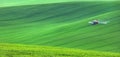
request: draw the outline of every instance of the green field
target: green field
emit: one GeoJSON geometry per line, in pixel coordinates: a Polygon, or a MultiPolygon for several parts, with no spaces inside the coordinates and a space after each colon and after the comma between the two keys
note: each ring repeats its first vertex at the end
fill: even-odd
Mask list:
{"type": "Polygon", "coordinates": [[[69,2],[73,2],[86,1],[120,1],[118,0],[19,0],[21,1],[15,0],[0,0],[0,7],[4,7],[15,6],[28,5],[42,4],[45,4],[56,3],[69,2]]]}
{"type": "MultiPolygon", "coordinates": [[[[13,7],[0,7],[0,43],[10,43],[11,44],[26,44],[27,45],[53,46],[53,47],[61,47],[62,48],[62,50],[65,50],[66,52],[63,53],[67,53],[67,51],[68,51],[68,53],[71,52],[71,51],[68,51],[69,49],[66,50],[64,48],[72,48],[72,51],[73,49],[78,49],[73,52],[75,56],[72,57],[80,57],[80,55],[78,56],[78,53],[81,51],[76,51],[80,49],[86,50],[85,53],[87,56],[86,57],[97,57],[97,55],[91,55],[91,51],[89,52],[89,55],[88,54],[86,54],[87,50],[102,51],[99,57],[114,57],[114,55],[112,56],[112,51],[113,53],[116,53],[115,55],[116,57],[119,57],[116,55],[117,53],[120,54],[120,7],[119,6],[120,5],[120,2],[111,1],[111,2],[66,2],[66,3],[41,4],[39,5],[38,3],[37,5],[23,5],[23,6],[13,6],[13,7]],[[105,25],[98,24],[98,25],[90,25],[90,24],[88,24],[88,22],[95,19],[102,20],[102,21],[110,21],[108,24],[105,25]],[[109,55],[104,55],[102,52],[111,52],[109,55]],[[77,55],[76,52],[78,52],[77,55]]],[[[16,47],[16,45],[12,45],[14,47],[10,48],[11,47],[11,45],[8,45],[8,47],[4,46],[4,44],[0,45],[0,54],[3,54],[3,55],[0,55],[4,57],[7,56],[4,54],[3,53],[9,52],[8,53],[10,55],[10,54],[14,54],[14,52],[11,52],[11,51],[23,52],[24,53],[29,52],[29,51],[32,50],[33,54],[35,54],[34,52],[37,52],[36,50],[33,50],[37,48],[32,47],[32,46],[30,47],[30,50],[28,51],[29,48],[20,45],[20,47],[16,47]],[[10,48],[10,52],[7,51],[4,51],[4,48],[6,50],[10,48]],[[21,48],[20,47],[23,47],[24,49],[21,48]],[[26,49],[25,51],[23,50],[26,49]],[[3,47],[2,49],[1,47],[3,47]]],[[[55,48],[55,50],[51,50],[54,49],[54,48],[51,49],[50,51],[48,50],[45,51],[45,54],[47,51],[48,53],[52,51],[56,51],[56,52],[61,53],[61,51],[60,50],[59,51],[55,48]]],[[[35,56],[33,55],[33,57],[38,56],[38,53],[44,53],[43,51],[42,52],[38,52],[35,56]]],[[[53,56],[54,54],[51,54],[52,53],[48,54],[49,55],[51,54],[53,56]]],[[[50,49],[49,47],[45,49],[50,49]]],[[[56,56],[60,57],[59,55],[56,55],[56,56]]],[[[99,55],[100,52],[97,53],[99,55]]],[[[38,47],[40,51],[40,48],[38,47]]],[[[46,56],[43,54],[43,56],[46,56]]],[[[30,54],[29,56],[31,56],[30,54]]],[[[21,57],[23,57],[22,55],[21,57]]],[[[50,57],[50,56],[47,56],[50,57]]],[[[70,57],[70,56],[67,56],[70,57]]]]}
{"type": "Polygon", "coordinates": [[[76,0],[21,0],[22,1],[14,0],[0,0],[0,7],[4,7],[15,6],[28,5],[43,4],[54,3],[66,2],[70,2],[71,1],[71,2],[76,0]]]}
{"type": "Polygon", "coordinates": [[[0,51],[0,57],[120,57],[120,54],[118,53],[103,52],[92,51],[88,50],[90,51],[86,50],[88,51],[84,50],[76,49],[62,48],[55,47],[41,46],[37,46],[33,45],[35,46],[28,45],[12,44],[13,45],[9,44],[0,44],[0,49],[1,53],[0,51]]]}

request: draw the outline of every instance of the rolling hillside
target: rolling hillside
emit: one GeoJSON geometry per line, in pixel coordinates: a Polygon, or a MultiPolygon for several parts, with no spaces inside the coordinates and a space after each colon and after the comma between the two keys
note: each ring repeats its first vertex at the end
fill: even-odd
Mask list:
{"type": "Polygon", "coordinates": [[[46,4],[57,3],[70,2],[76,2],[89,1],[118,1],[119,3],[119,0],[0,0],[0,7],[7,7],[18,6],[27,5],[31,5],[42,4],[46,4]]]}
{"type": "Polygon", "coordinates": [[[40,46],[35,46],[27,45],[11,44],[13,45],[9,44],[0,44],[0,57],[120,57],[120,54],[118,53],[113,53],[103,52],[89,51],[91,50],[88,51],[84,50],[74,49],[62,48],[54,47],[40,46]]]}
{"type": "MultiPolygon", "coordinates": [[[[61,2],[76,2],[76,1],[86,1],[86,0],[20,0],[18,1],[18,0],[0,0],[0,7],[12,7],[12,6],[21,6],[21,5],[50,4],[50,3],[61,3],[61,2]]],[[[88,0],[87,1],[88,1],[88,0]]]]}
{"type": "Polygon", "coordinates": [[[119,30],[120,22],[120,6],[119,8],[120,3],[118,2],[72,2],[68,3],[56,3],[52,4],[36,5],[19,6],[9,7],[1,7],[0,10],[0,43],[9,43],[24,44],[50,46],[66,47],[71,48],[75,48],[89,50],[105,51],[112,52],[120,52],[120,29],[119,30]],[[97,24],[99,25],[91,25],[87,23],[92,20],[93,20],[96,19],[104,21],[110,21],[110,23],[103,25],[97,24]]]}

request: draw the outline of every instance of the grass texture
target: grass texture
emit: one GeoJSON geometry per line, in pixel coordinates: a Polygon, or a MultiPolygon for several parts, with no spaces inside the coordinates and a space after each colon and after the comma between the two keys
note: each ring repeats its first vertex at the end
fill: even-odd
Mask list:
{"type": "Polygon", "coordinates": [[[53,46],[62,47],[75,48],[89,50],[103,51],[112,52],[120,52],[120,29],[120,7],[119,8],[120,3],[118,2],[70,2],[68,3],[58,3],[39,5],[30,5],[22,6],[4,7],[0,7],[0,43],[8,43],[25,44],[34,45],[53,46]],[[91,25],[87,23],[92,20],[93,20],[96,19],[104,21],[110,21],[108,24],[104,25],[99,24],[97,25],[91,25]]]}
{"type": "Polygon", "coordinates": [[[104,52],[90,51],[91,50],[87,51],[89,50],[85,51],[87,50],[73,49],[64,48],[54,47],[42,46],[28,45],[14,44],[9,44],[3,43],[1,44],[0,45],[0,57],[120,57],[120,54],[118,53],[112,53],[104,52]]]}

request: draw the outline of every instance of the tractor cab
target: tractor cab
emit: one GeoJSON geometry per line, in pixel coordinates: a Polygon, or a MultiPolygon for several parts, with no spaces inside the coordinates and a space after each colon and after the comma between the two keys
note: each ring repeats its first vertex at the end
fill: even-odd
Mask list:
{"type": "Polygon", "coordinates": [[[94,22],[91,24],[95,25],[100,23],[98,22],[100,21],[96,20],[91,21],[94,22]]]}
{"type": "Polygon", "coordinates": [[[90,24],[95,25],[99,24],[99,21],[97,20],[93,20],[89,22],[90,24]]]}

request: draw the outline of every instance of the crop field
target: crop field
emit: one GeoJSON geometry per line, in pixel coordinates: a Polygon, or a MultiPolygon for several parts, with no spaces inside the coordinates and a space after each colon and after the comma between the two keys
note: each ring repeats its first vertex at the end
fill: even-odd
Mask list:
{"type": "MultiPolygon", "coordinates": [[[[15,0],[0,0],[0,7],[6,7],[19,6],[26,5],[30,5],[43,4],[47,4],[54,3],[58,3],[71,2],[78,2],[83,0],[19,0],[21,1],[15,0]]],[[[84,0],[82,1],[86,1],[88,0],[84,0]]],[[[115,0],[110,0],[113,1],[115,0]]],[[[107,1],[109,0],[105,0],[107,1]]],[[[116,1],[117,1],[118,0],[116,0],[116,1]]]]}
{"type": "Polygon", "coordinates": [[[74,2],[54,3],[46,4],[26,5],[17,6],[5,7],[0,7],[0,53],[0,57],[46,57],[62,57],[60,56],[67,57],[120,57],[120,6],[119,8],[120,2],[115,1],[103,2],[105,1],[97,2],[87,2],[83,1],[85,2],[74,2]],[[109,23],[107,24],[102,24],[92,25],[87,22],[91,21],[96,19],[102,21],[109,21],[109,23]],[[49,46],[47,47],[42,51],[42,48],[46,46],[49,46]],[[18,54],[19,52],[19,55],[15,55],[13,54],[18,54]],[[36,46],[34,48],[34,45],[38,45],[36,46]],[[25,55],[23,55],[21,54],[25,53],[25,55]],[[5,43],[9,43],[10,44],[5,44],[5,43]],[[27,54],[32,54],[30,55],[26,55],[27,54]],[[63,50],[64,52],[61,51],[63,50]],[[88,51],[91,50],[93,51],[88,51]],[[45,54],[47,53],[48,55],[45,54]],[[40,54],[42,55],[37,55],[40,54]],[[18,47],[17,45],[18,43],[18,47]],[[29,46],[30,44],[30,48],[29,46]]]}
{"type": "Polygon", "coordinates": [[[92,51],[88,50],[90,51],[86,50],[88,51],[84,50],[77,49],[63,48],[54,47],[42,46],[37,46],[33,45],[35,46],[29,45],[24,45],[16,44],[18,45],[14,44],[7,44],[5,43],[3,44],[4,43],[0,44],[0,52],[1,50],[0,55],[2,57],[120,57],[120,54],[118,53],[103,52],[92,51]]]}

